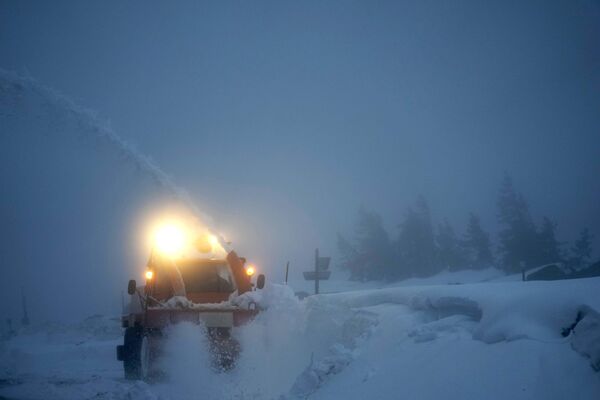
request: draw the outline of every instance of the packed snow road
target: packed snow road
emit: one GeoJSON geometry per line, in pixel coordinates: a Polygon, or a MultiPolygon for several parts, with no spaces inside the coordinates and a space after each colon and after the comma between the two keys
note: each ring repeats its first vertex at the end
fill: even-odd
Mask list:
{"type": "Polygon", "coordinates": [[[0,343],[0,396],[9,399],[331,399],[463,399],[467,398],[506,399],[597,399],[600,392],[600,375],[590,365],[600,360],[600,320],[583,319],[569,336],[563,338],[561,331],[574,323],[579,309],[600,310],[600,278],[559,282],[504,282],[461,285],[440,285],[356,291],[310,297],[299,302],[288,287],[273,285],[265,289],[261,303],[267,308],[253,323],[235,332],[244,349],[233,372],[221,373],[211,370],[204,336],[197,326],[179,325],[171,329],[163,365],[169,379],[152,385],[123,380],[121,365],[115,358],[115,346],[121,341],[118,320],[95,316],[75,326],[55,325],[36,326],[0,343]]]}

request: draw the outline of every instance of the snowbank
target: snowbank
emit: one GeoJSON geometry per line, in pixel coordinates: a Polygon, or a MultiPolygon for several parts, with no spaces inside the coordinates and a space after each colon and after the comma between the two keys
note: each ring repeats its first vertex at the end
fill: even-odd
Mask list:
{"type": "Polygon", "coordinates": [[[327,296],[353,308],[374,306],[379,304],[390,303],[407,305],[416,310],[425,311],[437,317],[454,314],[464,314],[480,322],[474,337],[487,343],[524,338],[544,340],[562,340],[561,333],[562,329],[572,324],[582,306],[588,306],[594,309],[600,309],[600,297],[597,293],[600,288],[600,278],[547,282],[502,282],[496,283],[438,286],[404,287],[334,294],[327,296]]]}
{"type": "Polygon", "coordinates": [[[391,288],[318,296],[354,308],[378,313],[379,323],[370,340],[362,346],[341,374],[334,375],[311,395],[310,399],[362,399],[366,398],[451,399],[479,398],[494,399],[596,399],[600,390],[600,377],[582,356],[589,357],[592,366],[596,366],[600,336],[596,309],[600,306],[600,278],[570,281],[538,282],[512,282],[391,288]],[[564,328],[572,327],[582,310],[586,311],[568,337],[563,337],[564,328]]]}
{"type": "Polygon", "coordinates": [[[594,310],[587,307],[583,307],[580,312],[581,319],[575,323],[573,330],[573,336],[572,345],[573,349],[584,356],[589,358],[592,366],[596,371],[600,371],[600,314],[594,310]]]}

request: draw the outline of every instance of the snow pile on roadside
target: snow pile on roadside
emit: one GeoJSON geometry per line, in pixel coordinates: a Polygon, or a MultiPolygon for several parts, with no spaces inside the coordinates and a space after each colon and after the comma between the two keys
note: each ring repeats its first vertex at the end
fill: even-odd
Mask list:
{"type": "Polygon", "coordinates": [[[581,311],[581,319],[576,324],[573,330],[573,339],[571,344],[573,349],[584,356],[589,358],[592,366],[596,371],[600,371],[600,314],[594,310],[584,306],[581,311]]]}
{"type": "Polygon", "coordinates": [[[293,386],[290,390],[288,398],[306,398],[317,391],[331,376],[339,373],[353,361],[354,357],[352,352],[343,346],[339,345],[334,345],[331,349],[331,355],[327,356],[316,362],[311,361],[311,363],[296,380],[293,386]]]}
{"type": "Polygon", "coordinates": [[[465,314],[480,322],[473,337],[488,343],[525,338],[544,340],[562,340],[561,331],[573,323],[580,308],[586,305],[596,310],[600,309],[600,298],[597,294],[600,287],[600,278],[592,278],[579,280],[542,282],[510,282],[479,284],[390,288],[380,290],[352,292],[328,295],[334,300],[353,308],[373,306],[386,303],[403,304],[420,311],[426,311],[434,317],[442,315],[465,314]]]}
{"type": "Polygon", "coordinates": [[[307,347],[311,350],[309,363],[295,379],[293,385],[288,393],[288,398],[305,398],[316,391],[335,375],[341,373],[354,359],[357,350],[362,342],[367,339],[378,322],[376,315],[368,311],[360,310],[354,310],[344,305],[323,297],[321,298],[311,297],[306,299],[306,327],[305,338],[307,347]]]}
{"type": "MultiPolygon", "coordinates": [[[[600,310],[600,277],[565,281],[537,282],[503,282],[483,284],[396,288],[329,295],[331,299],[351,307],[371,307],[387,303],[407,305],[414,310],[423,311],[427,317],[435,321],[454,315],[466,317],[475,323],[472,329],[472,338],[490,344],[526,339],[551,344],[571,343],[574,350],[586,357],[590,358],[591,365],[596,370],[600,369],[600,314],[595,310],[600,310]],[[563,337],[563,333],[573,326],[571,337],[563,337]]],[[[427,340],[427,334],[423,332],[415,332],[414,337],[427,340]]],[[[430,333],[434,338],[436,333],[430,333]]]]}
{"type": "MultiPolygon", "coordinates": [[[[512,282],[391,288],[318,296],[350,307],[377,313],[380,322],[369,339],[354,351],[352,362],[345,366],[342,373],[329,375],[327,381],[320,383],[319,390],[309,393],[313,400],[337,398],[356,400],[368,398],[385,399],[401,398],[438,399],[484,398],[489,399],[560,399],[573,398],[595,400],[600,392],[600,376],[593,368],[598,361],[600,338],[600,320],[596,311],[600,308],[600,278],[567,281],[539,282],[512,282]],[[569,337],[564,337],[564,327],[573,329],[569,337]],[[573,328],[579,312],[584,315],[573,328]]],[[[306,381],[318,379],[320,375],[305,376],[306,381]]],[[[308,392],[302,392],[299,398],[306,398],[308,392]]]]}

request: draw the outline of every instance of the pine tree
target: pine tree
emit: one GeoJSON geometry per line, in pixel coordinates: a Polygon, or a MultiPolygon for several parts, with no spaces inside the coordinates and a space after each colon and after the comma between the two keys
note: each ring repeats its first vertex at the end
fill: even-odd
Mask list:
{"type": "Polygon", "coordinates": [[[361,272],[360,267],[357,262],[358,260],[358,253],[352,244],[344,237],[338,233],[337,236],[337,244],[339,256],[338,266],[350,272],[350,280],[362,280],[361,272]]]}
{"type": "Polygon", "coordinates": [[[358,252],[358,257],[364,271],[363,277],[368,280],[375,279],[390,279],[390,274],[389,272],[393,267],[394,262],[392,245],[387,231],[384,229],[381,217],[376,213],[367,211],[362,205],[358,213],[358,219],[356,231],[356,248],[358,252]]]}
{"type": "Polygon", "coordinates": [[[409,208],[406,213],[403,223],[399,225],[400,231],[397,246],[399,256],[405,267],[404,271],[407,276],[415,276],[424,277],[433,275],[441,270],[436,260],[437,254],[429,208],[425,199],[421,196],[417,201],[415,209],[409,208]]]}
{"type": "Polygon", "coordinates": [[[399,230],[399,234],[396,244],[397,253],[398,258],[402,259],[405,267],[401,278],[415,277],[416,273],[416,265],[418,264],[417,245],[416,246],[417,238],[416,233],[419,229],[418,227],[419,223],[417,215],[411,207],[406,210],[403,222],[398,226],[399,230]]]}
{"type": "Polygon", "coordinates": [[[517,193],[513,186],[512,180],[508,174],[505,174],[502,184],[497,204],[498,208],[498,217],[503,228],[499,233],[501,264],[506,271],[512,273],[520,271],[522,266],[529,268],[538,265],[539,257],[536,227],[532,220],[527,203],[521,194],[517,193]]]}
{"type": "Polygon", "coordinates": [[[539,264],[546,264],[563,261],[563,257],[560,248],[560,244],[555,237],[556,223],[553,222],[548,218],[544,216],[542,224],[538,233],[538,240],[539,264]]]}
{"type": "Polygon", "coordinates": [[[436,241],[438,248],[438,260],[442,268],[447,268],[451,271],[455,271],[466,267],[467,263],[463,248],[462,248],[454,230],[447,220],[446,220],[438,226],[438,233],[436,236],[436,241]]]}
{"type": "Polygon", "coordinates": [[[574,245],[571,249],[572,259],[571,257],[571,262],[575,268],[579,269],[583,268],[587,266],[590,260],[592,252],[592,241],[593,235],[591,235],[587,227],[580,232],[579,238],[575,241],[574,245]]]}
{"type": "Polygon", "coordinates": [[[350,271],[350,279],[364,281],[378,279],[393,279],[395,275],[394,270],[397,266],[397,260],[394,259],[393,248],[388,234],[384,228],[381,217],[377,214],[369,211],[362,205],[358,211],[355,229],[355,236],[353,241],[348,240],[339,233],[337,243],[340,256],[339,266],[350,271]]]}
{"type": "Polygon", "coordinates": [[[488,234],[482,229],[479,218],[475,214],[470,213],[466,231],[462,243],[468,254],[469,266],[474,269],[480,269],[492,266],[494,262],[489,234],[488,234]]]}

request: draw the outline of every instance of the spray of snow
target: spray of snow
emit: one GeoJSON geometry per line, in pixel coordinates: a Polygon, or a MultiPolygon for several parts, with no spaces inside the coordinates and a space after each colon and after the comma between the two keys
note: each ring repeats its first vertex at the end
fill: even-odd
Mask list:
{"type": "Polygon", "coordinates": [[[288,286],[271,284],[262,291],[253,292],[253,298],[263,311],[249,324],[234,330],[234,336],[240,343],[242,350],[235,368],[229,372],[217,371],[212,367],[204,329],[200,326],[191,324],[178,324],[169,330],[163,366],[167,373],[169,382],[157,386],[160,392],[174,400],[185,400],[194,398],[213,399],[266,399],[293,398],[315,391],[328,377],[341,371],[353,358],[352,352],[361,337],[368,334],[370,327],[376,322],[367,313],[354,311],[345,306],[325,301],[300,301],[288,286]]]}
{"type": "Polygon", "coordinates": [[[47,103],[45,105],[66,111],[68,117],[77,120],[78,124],[85,125],[85,129],[77,131],[83,135],[96,135],[93,139],[102,141],[107,144],[118,153],[123,160],[131,164],[136,170],[152,179],[159,187],[163,188],[186,207],[205,224],[210,224],[212,220],[208,215],[201,212],[195,205],[187,191],[174,183],[171,177],[166,173],[148,156],[142,153],[133,145],[117,134],[111,127],[109,122],[100,118],[96,112],[78,105],[64,95],[51,88],[40,83],[31,77],[23,77],[0,68],[0,96],[8,101],[18,102],[24,91],[37,94],[47,103]]]}
{"type": "Polygon", "coordinates": [[[200,398],[207,399],[219,399],[221,377],[212,370],[209,346],[204,326],[191,323],[181,323],[173,326],[165,333],[167,337],[163,358],[160,363],[169,383],[161,386],[160,390],[170,397],[183,400],[200,398]]]}
{"type": "Polygon", "coordinates": [[[252,323],[240,329],[236,334],[243,350],[238,363],[238,368],[232,373],[233,384],[227,398],[236,398],[235,396],[266,399],[275,398],[286,392],[293,383],[296,377],[306,366],[310,362],[311,350],[306,338],[312,328],[306,325],[306,305],[298,300],[290,288],[283,285],[269,285],[263,292],[258,305],[264,309],[252,323]]]}
{"type": "Polygon", "coordinates": [[[215,370],[211,365],[211,358],[205,330],[202,326],[189,323],[182,323],[171,327],[168,332],[162,365],[167,375],[168,382],[157,386],[159,391],[173,400],[202,399],[266,399],[275,398],[284,393],[291,387],[298,374],[304,369],[309,362],[311,353],[307,350],[305,334],[305,307],[294,295],[290,288],[279,285],[270,285],[263,292],[259,306],[265,309],[253,322],[234,331],[234,336],[240,343],[242,351],[234,369],[226,372],[215,370]]]}
{"type": "Polygon", "coordinates": [[[0,176],[5,188],[0,201],[0,214],[4,223],[2,238],[3,278],[0,282],[0,317],[18,321],[22,313],[20,301],[13,301],[19,294],[19,287],[23,286],[27,295],[31,321],[47,319],[76,321],[91,313],[117,313],[121,310],[120,293],[128,279],[140,277],[149,253],[151,223],[160,217],[177,219],[196,229],[219,236],[210,226],[214,226],[210,218],[199,211],[186,192],[148,157],[138,151],[93,112],[77,105],[66,97],[28,77],[23,77],[0,69],[0,176]],[[61,295],[56,297],[56,287],[61,287],[61,295]],[[74,297],[86,301],[71,301],[74,297]],[[69,285],[63,286],[68,276],[69,285]]]}

